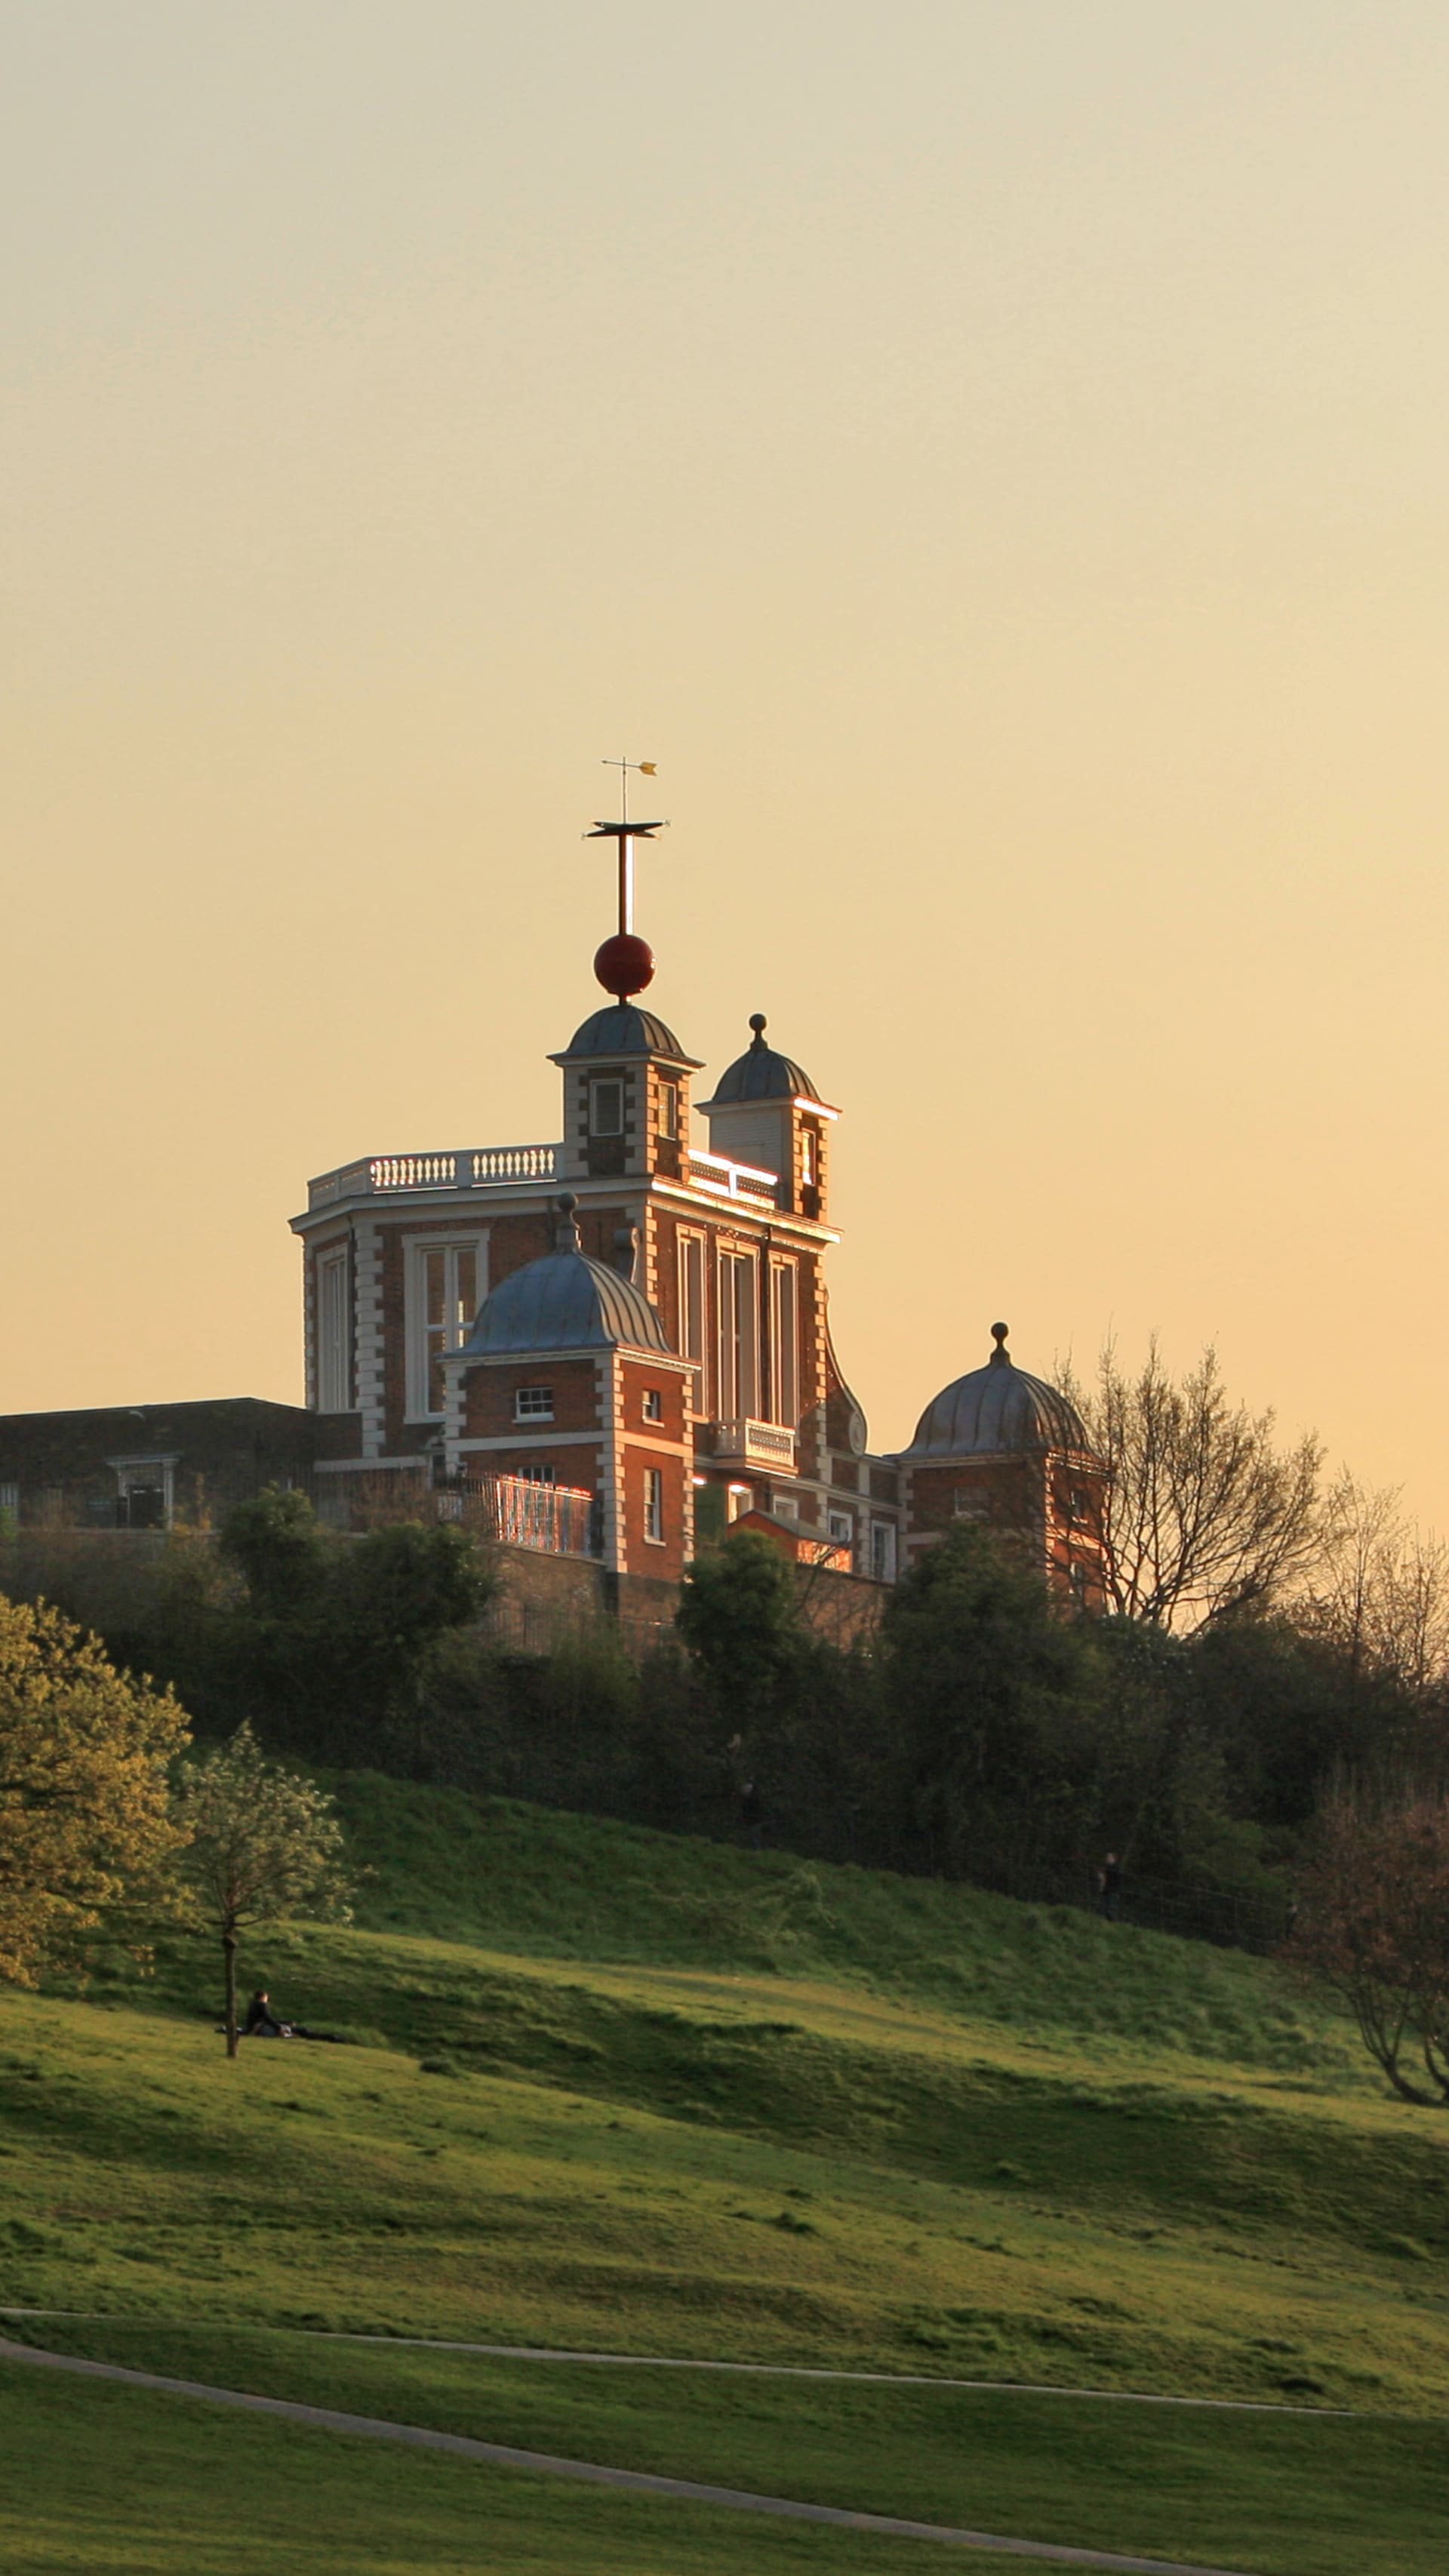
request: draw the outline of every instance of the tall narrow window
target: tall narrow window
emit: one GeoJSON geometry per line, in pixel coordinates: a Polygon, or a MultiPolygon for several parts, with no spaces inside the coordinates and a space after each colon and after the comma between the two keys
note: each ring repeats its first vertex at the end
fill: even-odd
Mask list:
{"type": "Polygon", "coordinates": [[[794,1430],[799,1419],[798,1318],[797,1271],[794,1262],[772,1260],[770,1270],[770,1364],[771,1420],[794,1430]]]}
{"type": "Polygon", "coordinates": [[[657,1132],[663,1138],[676,1141],[680,1134],[680,1099],[678,1083],[668,1080],[660,1080],[657,1098],[657,1132]]]}
{"type": "Polygon", "coordinates": [[[612,1137],[622,1135],[624,1129],[623,1106],[623,1082],[618,1078],[594,1079],[590,1085],[590,1134],[595,1137],[612,1137]]]}
{"type": "Polygon", "coordinates": [[[346,1245],[323,1252],[318,1258],[316,1284],[317,1354],[317,1403],[319,1411],[329,1413],[352,1409],[351,1329],[348,1251],[346,1245]]]}
{"type": "Polygon", "coordinates": [[[408,1408],[410,1419],[440,1417],[445,1409],[444,1356],[462,1346],[475,1317],[483,1283],[480,1244],[475,1240],[445,1245],[421,1244],[415,1249],[412,1281],[408,1408]]]}
{"type": "Polygon", "coordinates": [[[679,1237],[679,1354],[692,1364],[693,1374],[687,1382],[688,1399],[694,1415],[703,1416],[707,1411],[705,1359],[706,1351],[705,1290],[705,1241],[702,1236],[689,1234],[679,1237]]]}
{"type": "Polygon", "coordinates": [[[651,1542],[662,1543],[664,1535],[663,1474],[661,1469],[650,1468],[645,1470],[645,1536],[651,1542]]]}
{"type": "Polygon", "coordinates": [[[803,1186],[807,1188],[819,1187],[819,1135],[816,1129],[808,1125],[803,1125],[801,1131],[801,1176],[803,1186]]]}
{"type": "Polygon", "coordinates": [[[733,1419],[752,1416],[757,1412],[758,1348],[755,1259],[747,1253],[721,1253],[719,1261],[718,1284],[719,1318],[719,1410],[722,1418],[733,1419]]]}

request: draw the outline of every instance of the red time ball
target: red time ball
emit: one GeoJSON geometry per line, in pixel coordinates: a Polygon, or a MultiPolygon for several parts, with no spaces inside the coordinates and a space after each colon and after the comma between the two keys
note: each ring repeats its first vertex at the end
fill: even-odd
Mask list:
{"type": "Polygon", "coordinates": [[[609,937],[599,948],[594,959],[594,972],[601,985],[621,1003],[648,986],[655,972],[654,955],[645,940],[632,933],[620,932],[609,937]]]}

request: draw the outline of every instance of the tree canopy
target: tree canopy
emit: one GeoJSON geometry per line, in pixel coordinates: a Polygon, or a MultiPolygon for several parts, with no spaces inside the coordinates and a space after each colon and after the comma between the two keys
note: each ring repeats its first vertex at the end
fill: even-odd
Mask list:
{"type": "Polygon", "coordinates": [[[245,1721],[228,1744],[181,1766],[176,1813],[186,1841],[181,1865],[199,1917],[218,1933],[224,1954],[227,2050],[235,2057],[237,2042],[235,1969],[238,1940],[245,1927],[300,1911],[336,1920],[347,1916],[347,1884],[342,1863],[343,1838],[331,1798],[315,1782],[267,1757],[245,1721]]]}
{"type": "Polygon", "coordinates": [[[182,1839],[170,1809],[167,1766],[190,1739],[186,1716],[175,1697],[116,1672],[100,1642],[51,1609],[0,1599],[0,1976],[32,1986],[45,1964],[71,1952],[108,1909],[153,1898],[182,1839]]]}

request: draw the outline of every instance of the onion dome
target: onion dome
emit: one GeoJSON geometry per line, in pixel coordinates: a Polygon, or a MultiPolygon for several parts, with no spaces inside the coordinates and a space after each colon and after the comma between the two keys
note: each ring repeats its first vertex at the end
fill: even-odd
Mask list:
{"type": "Polygon", "coordinates": [[[793,1060],[767,1046],[764,1034],[767,1024],[765,1014],[754,1013],[749,1024],[754,1034],[749,1048],[731,1064],[721,1078],[712,1099],[702,1105],[706,1110],[747,1103],[801,1099],[815,1102],[821,1098],[807,1073],[793,1060]]]}
{"type": "Polygon", "coordinates": [[[1015,1366],[1004,1347],[1008,1326],[999,1323],[991,1327],[996,1346],[987,1364],[945,1387],[921,1416],[911,1445],[901,1456],[915,1460],[1062,1450],[1091,1453],[1092,1444],[1078,1411],[1062,1393],[1015,1366]]]}
{"type": "Polygon", "coordinates": [[[659,1057],[686,1069],[697,1069],[697,1060],[686,1057],[674,1033],[655,1014],[630,1002],[615,1003],[595,1011],[576,1031],[567,1049],[549,1059],[558,1065],[588,1058],[610,1058],[659,1057]]]}
{"type": "Polygon", "coordinates": [[[487,1297],[459,1356],[467,1361],[511,1355],[624,1347],[673,1356],[658,1312],[635,1286],[617,1271],[583,1256],[573,1212],[576,1202],[570,1195],[559,1202],[563,1215],[559,1248],[510,1274],[487,1297]]]}

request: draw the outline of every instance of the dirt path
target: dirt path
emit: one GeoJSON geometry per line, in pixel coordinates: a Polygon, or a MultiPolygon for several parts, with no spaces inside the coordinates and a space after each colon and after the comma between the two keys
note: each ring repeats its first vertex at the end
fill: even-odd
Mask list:
{"type": "Polygon", "coordinates": [[[394,2441],[478,2461],[721,2508],[826,2524],[884,2537],[913,2538],[982,2551],[1096,2569],[1126,2571],[1126,2576],[1242,2576],[1240,2572],[1008,2537],[776,2497],[546,2455],[457,2435],[54,2353],[0,2338],[0,2360],[73,2373],[247,2411],[321,2430],[394,2441]]]}
{"type": "Polygon", "coordinates": [[[206,2333],[275,2332],[376,2345],[444,2351],[508,2361],[772,2376],[885,2387],[918,2387],[1206,2410],[1298,2415],[1341,2420],[1386,2420],[1361,2410],[1297,2404],[1289,2400],[1240,2400],[1085,2386],[949,2377],[934,2373],[874,2372],[829,2367],[506,2345],[450,2338],[303,2327],[269,2328],[247,2320],[216,2321],[116,2315],[109,2313],[0,2305],[0,2317],[201,2331],[206,2333]]]}

